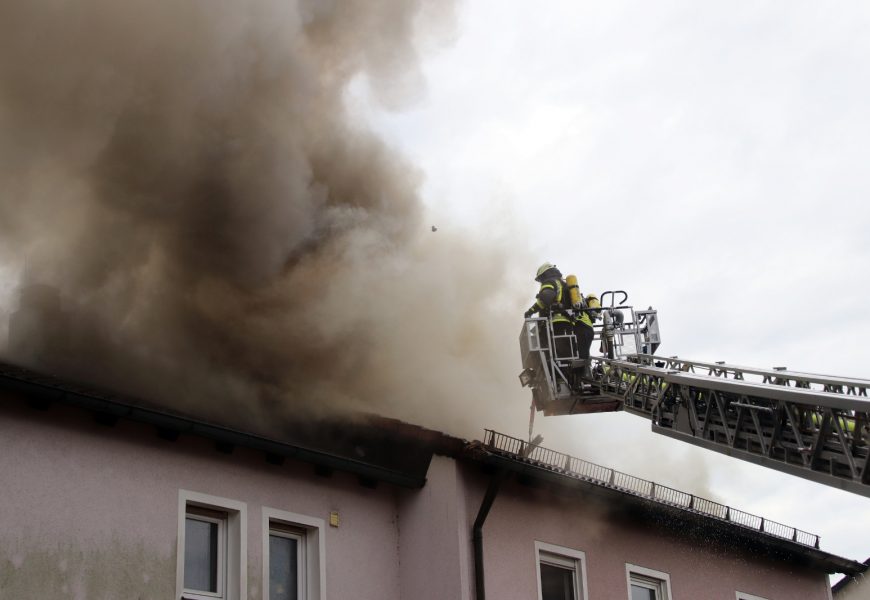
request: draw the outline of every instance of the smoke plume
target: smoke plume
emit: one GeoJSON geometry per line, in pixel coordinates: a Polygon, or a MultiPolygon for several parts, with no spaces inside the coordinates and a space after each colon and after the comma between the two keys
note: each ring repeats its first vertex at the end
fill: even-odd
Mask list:
{"type": "MultiPolygon", "coordinates": [[[[418,195],[421,176],[350,113],[345,100],[349,84],[362,77],[385,106],[395,109],[417,99],[423,91],[416,47],[423,31],[451,24],[451,4],[396,0],[205,1],[11,0],[0,4],[0,246],[5,266],[22,262],[22,312],[29,296],[60,304],[66,316],[40,326],[55,329],[51,336],[25,335],[50,370],[177,406],[227,416],[249,412],[266,421],[275,411],[355,409],[379,412],[455,430],[469,412],[490,413],[512,393],[523,416],[528,401],[515,384],[519,300],[500,292],[506,268],[503,245],[428,227],[418,195]]],[[[470,436],[487,421],[470,418],[470,436]]],[[[9,347],[11,361],[29,360],[9,347]]]]}

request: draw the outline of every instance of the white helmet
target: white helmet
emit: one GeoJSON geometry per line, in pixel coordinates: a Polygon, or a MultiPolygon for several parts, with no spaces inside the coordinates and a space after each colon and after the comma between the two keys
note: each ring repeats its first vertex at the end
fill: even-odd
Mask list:
{"type": "Polygon", "coordinates": [[[556,265],[548,262],[545,262],[538,268],[536,273],[535,280],[540,281],[542,276],[548,271],[552,269],[557,269],[556,265]]]}

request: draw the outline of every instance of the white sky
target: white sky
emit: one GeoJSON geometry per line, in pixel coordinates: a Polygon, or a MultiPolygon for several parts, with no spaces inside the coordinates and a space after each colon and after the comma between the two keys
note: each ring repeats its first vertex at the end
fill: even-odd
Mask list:
{"type": "MultiPolygon", "coordinates": [[[[500,0],[472,0],[460,7],[454,43],[426,54],[423,67],[429,90],[422,101],[403,112],[385,112],[357,85],[356,107],[426,175],[423,193],[433,223],[442,228],[464,228],[483,238],[508,231],[516,238],[515,270],[531,301],[536,289],[531,277],[545,259],[579,275],[583,290],[627,289],[638,306],[651,304],[659,310],[664,342],[660,354],[870,378],[867,356],[870,322],[867,311],[870,208],[865,201],[870,185],[866,161],[870,151],[870,4],[862,2],[621,2],[555,1],[540,5],[500,0]]],[[[585,436],[586,458],[679,487],[707,488],[721,502],[820,534],[824,550],[861,560],[870,556],[870,500],[685,445],[650,433],[647,420],[622,414],[546,419],[544,445],[570,451],[572,437],[585,436]],[[653,476],[631,466],[648,465],[651,456],[661,464],[653,476]],[[693,472],[706,473],[699,483],[686,483],[693,472]]]]}

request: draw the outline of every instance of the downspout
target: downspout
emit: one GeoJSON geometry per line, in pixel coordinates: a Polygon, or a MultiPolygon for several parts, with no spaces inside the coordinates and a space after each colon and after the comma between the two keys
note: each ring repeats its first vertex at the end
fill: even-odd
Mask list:
{"type": "Polygon", "coordinates": [[[476,600],[485,600],[486,596],[485,589],[484,564],[483,557],[483,539],[482,528],[506,474],[505,470],[499,470],[492,477],[489,484],[473,526],[473,542],[475,577],[475,594],[476,600]]]}

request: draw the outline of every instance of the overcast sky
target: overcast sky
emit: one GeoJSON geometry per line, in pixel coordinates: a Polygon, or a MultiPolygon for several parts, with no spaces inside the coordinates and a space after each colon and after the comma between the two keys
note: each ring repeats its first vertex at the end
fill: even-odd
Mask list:
{"type": "MultiPolygon", "coordinates": [[[[870,148],[870,5],[863,2],[550,2],[531,10],[529,3],[477,0],[460,5],[452,43],[426,51],[423,67],[428,89],[421,101],[399,113],[382,109],[362,82],[353,89],[354,107],[424,172],[423,194],[433,223],[442,229],[464,229],[480,237],[513,237],[516,286],[527,286],[529,302],[536,291],[532,274],[545,259],[579,275],[583,290],[627,289],[636,304],[659,309],[663,339],[661,355],[870,378],[868,294],[870,171],[865,167],[870,148]]],[[[654,435],[645,419],[623,414],[537,419],[548,446],[567,451],[582,447],[586,458],[679,487],[708,492],[724,503],[820,534],[823,549],[863,561],[870,553],[870,499],[807,482],[654,435]]]]}

